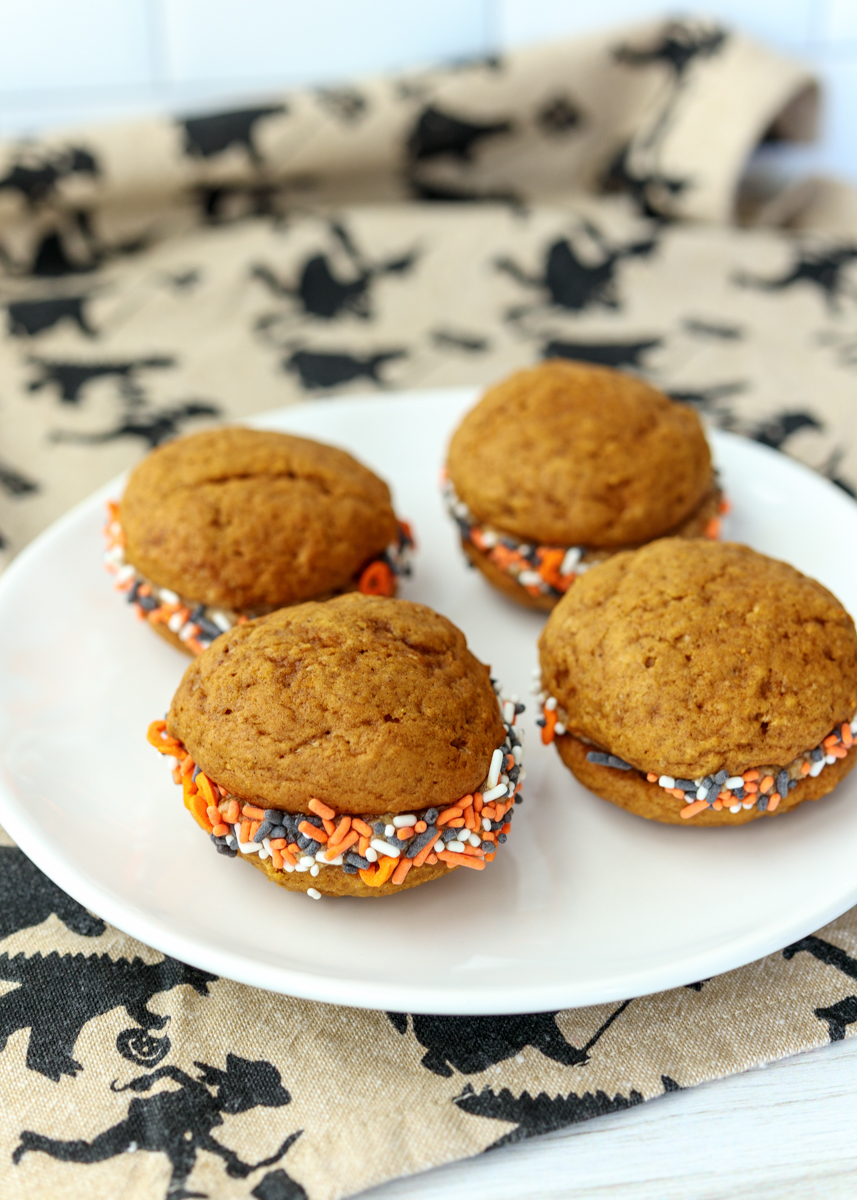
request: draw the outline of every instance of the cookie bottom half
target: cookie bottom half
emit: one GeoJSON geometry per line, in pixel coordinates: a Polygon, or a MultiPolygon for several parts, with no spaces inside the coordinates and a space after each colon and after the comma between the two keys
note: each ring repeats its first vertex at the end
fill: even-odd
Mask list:
{"type": "Polygon", "coordinates": [[[782,799],[775,813],[768,813],[753,807],[738,813],[710,808],[695,815],[691,821],[680,817],[681,803],[655,783],[649,783],[643,775],[635,769],[623,771],[590,762],[586,757],[592,747],[567,734],[556,738],[555,743],[561,759],[582,785],[598,796],[638,816],[663,823],[690,827],[739,825],[761,817],[774,816],[792,810],[805,801],[820,799],[832,791],[857,763],[857,754],[850,754],[829,766],[816,777],[806,776],[782,799]]]}
{"type": "Polygon", "coordinates": [[[410,871],[401,884],[385,883],[375,889],[364,883],[358,874],[352,875],[333,870],[324,872],[316,878],[308,872],[297,872],[287,873],[274,867],[271,859],[260,860],[258,854],[238,856],[264,873],[269,880],[286,889],[306,893],[312,888],[325,896],[345,897],[350,896],[365,898],[393,895],[439,878],[458,869],[439,862],[433,865],[425,864],[417,869],[410,871]]]}
{"type": "MultiPolygon", "coordinates": [[[[514,576],[497,565],[487,552],[480,550],[469,538],[461,537],[462,549],[472,565],[476,567],[495,588],[522,606],[534,610],[551,612],[562,598],[561,594],[535,594],[517,581],[514,576]]],[[[719,487],[714,486],[704,497],[697,509],[678,527],[658,536],[692,538],[719,536],[709,532],[720,516],[723,497],[719,487]]],[[[638,547],[618,547],[607,550],[589,552],[582,562],[586,566],[593,566],[624,549],[634,549],[638,547]]]]}

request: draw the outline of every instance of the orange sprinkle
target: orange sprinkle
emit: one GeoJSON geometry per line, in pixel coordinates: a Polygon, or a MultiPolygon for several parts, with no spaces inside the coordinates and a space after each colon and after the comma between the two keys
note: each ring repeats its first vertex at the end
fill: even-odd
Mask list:
{"type": "Polygon", "coordinates": [[[493,805],[484,805],[481,815],[488,819],[492,820],[496,820],[495,809],[493,805]]]}
{"type": "Polygon", "coordinates": [[[201,654],[206,648],[198,639],[196,636],[187,639],[185,645],[191,649],[197,655],[201,654]]]}
{"type": "Polygon", "coordinates": [[[224,815],[225,821],[230,824],[234,824],[238,821],[240,814],[240,807],[238,801],[234,800],[230,800],[224,815]]]}
{"type": "Polygon", "coordinates": [[[753,782],[745,782],[744,786],[744,790],[750,794],[756,794],[759,790],[759,785],[753,782]]]}
{"type": "Polygon", "coordinates": [[[438,859],[454,867],[463,866],[478,870],[484,869],[485,863],[482,859],[470,857],[462,854],[453,854],[447,851],[440,851],[437,856],[438,859]]]}
{"type": "Polygon", "coordinates": [[[458,817],[451,820],[447,822],[448,828],[462,828],[466,825],[463,817],[458,817]]]}
{"type": "Polygon", "coordinates": [[[683,790],[678,788],[672,789],[666,789],[675,799],[685,800],[686,794],[683,790]]]}
{"type": "Polygon", "coordinates": [[[230,827],[223,822],[213,823],[212,831],[216,837],[221,837],[225,836],[231,832],[230,827]]]}
{"type": "Polygon", "coordinates": [[[359,835],[355,830],[351,830],[345,837],[334,846],[329,841],[326,853],[326,859],[331,860],[344,853],[359,841],[359,835]]]}
{"type": "Polygon", "coordinates": [[[283,838],[270,839],[270,845],[273,850],[281,850],[285,848],[287,844],[287,839],[283,838]]]}
{"type": "Polygon", "coordinates": [[[249,834],[250,824],[249,820],[243,820],[240,825],[239,834],[238,836],[239,840],[242,844],[246,844],[249,839],[249,834]]]}
{"type": "Polygon", "coordinates": [[[462,817],[462,808],[455,806],[446,809],[440,813],[435,824],[439,827],[454,818],[462,817]]]}
{"type": "Polygon", "coordinates": [[[479,814],[481,812],[484,804],[483,798],[481,793],[475,793],[474,796],[473,806],[475,811],[479,814]]]}
{"type": "Polygon", "coordinates": [[[760,778],[759,771],[755,769],[744,772],[742,777],[745,783],[756,781],[760,778]]]}
{"type": "Polygon", "coordinates": [[[217,788],[205,773],[199,772],[196,779],[197,788],[204,797],[208,805],[216,805],[218,801],[217,788]]]}
{"type": "Polygon", "coordinates": [[[195,767],[194,759],[188,754],[181,763],[181,775],[191,775],[195,767]]]}
{"type": "Polygon", "coordinates": [[[207,816],[206,809],[207,807],[203,798],[199,793],[189,798],[189,802],[186,802],[189,810],[199,825],[208,833],[212,833],[212,825],[207,816]]]}
{"type": "Polygon", "coordinates": [[[306,821],[302,821],[298,826],[299,831],[309,838],[322,843],[326,843],[329,837],[325,831],[314,826],[306,821]]]}
{"type": "MultiPolygon", "coordinates": [[[[329,846],[332,847],[340,842],[349,833],[352,824],[351,817],[343,816],[339,823],[334,829],[328,830],[329,836],[329,846]]],[[[355,841],[357,836],[355,833],[355,841]]]]}
{"type": "Polygon", "coordinates": [[[801,766],[800,770],[802,775],[806,776],[810,773],[811,767],[811,762],[805,761],[801,766]]]}
{"type": "Polygon", "coordinates": [[[732,505],[729,499],[722,495],[719,504],[719,512],[723,515],[729,514],[732,510],[732,505]]]}
{"type": "Polygon", "coordinates": [[[721,521],[719,517],[715,516],[710,518],[705,527],[704,534],[705,537],[712,540],[719,538],[721,530],[721,521]]]}
{"type": "Polygon", "coordinates": [[[172,774],[173,782],[177,784],[181,784],[182,778],[180,770],[178,766],[175,766],[172,770],[172,774]]]}
{"type": "Polygon", "coordinates": [[[732,793],[727,789],[723,789],[718,795],[718,799],[723,802],[730,801],[732,800],[732,793]]]}
{"type": "Polygon", "coordinates": [[[839,738],[838,734],[834,733],[829,735],[823,740],[822,745],[827,748],[833,747],[839,744],[839,738]]]}
{"type": "Polygon", "coordinates": [[[414,866],[418,867],[426,863],[433,853],[434,843],[430,841],[413,859],[414,866]]]}
{"type": "Polygon", "coordinates": [[[541,740],[544,745],[548,745],[554,740],[555,736],[554,729],[558,720],[555,709],[553,710],[544,710],[544,716],[545,724],[541,730],[541,740]]]}
{"type": "Polygon", "coordinates": [[[190,799],[198,793],[197,787],[189,777],[185,777],[181,779],[183,791],[183,799],[186,806],[188,806],[190,799]]]}
{"type": "Polygon", "coordinates": [[[256,806],[249,804],[244,804],[242,811],[242,815],[253,820],[260,821],[264,819],[264,811],[256,806]]]}
{"type": "Polygon", "coordinates": [[[392,875],[392,883],[396,885],[402,884],[413,864],[411,859],[403,858],[398,863],[392,875]]]}
{"type": "Polygon", "coordinates": [[[649,783],[657,783],[659,776],[653,773],[649,772],[646,777],[649,783]]]}
{"type": "MultiPolygon", "coordinates": [[[[435,865],[438,860],[436,853],[432,852],[425,861],[427,865],[435,865]]],[[[414,861],[415,865],[417,865],[415,859],[414,861]]]]}
{"type": "Polygon", "coordinates": [[[484,852],[479,848],[475,848],[469,845],[466,845],[463,852],[465,856],[484,858],[484,852]]]}
{"type": "Polygon", "coordinates": [[[296,860],[295,856],[292,852],[290,847],[288,848],[280,848],[279,851],[284,861],[293,867],[296,866],[296,860]]]}
{"type": "Polygon", "coordinates": [[[679,812],[682,819],[689,819],[706,809],[708,806],[707,802],[703,800],[698,800],[688,805],[679,812]]]}
{"type": "Polygon", "coordinates": [[[147,741],[162,753],[184,758],[186,752],[182,747],[180,755],[176,755],[176,749],[180,747],[182,743],[166,734],[166,721],[160,720],[151,723],[147,731],[147,741]]]}
{"type": "Polygon", "coordinates": [[[849,723],[843,723],[840,728],[840,734],[842,742],[846,747],[850,747],[853,743],[854,739],[849,723]]]}
{"type": "Polygon", "coordinates": [[[333,821],[325,819],[323,819],[323,826],[325,831],[328,835],[329,838],[334,832],[336,827],[333,821]]]}
{"type": "Polygon", "coordinates": [[[220,823],[220,813],[218,808],[214,805],[209,805],[207,808],[207,815],[213,826],[220,823]]]}
{"type": "Polygon", "coordinates": [[[352,827],[358,830],[359,833],[367,837],[371,837],[373,832],[372,827],[357,817],[352,817],[352,827]]]}
{"type": "Polygon", "coordinates": [[[399,840],[406,841],[416,834],[414,827],[403,827],[398,829],[396,835],[399,840]]]}
{"type": "Polygon", "coordinates": [[[395,577],[389,565],[381,560],[376,560],[368,565],[361,574],[358,584],[358,591],[363,594],[373,596],[392,597],[395,593],[395,577]]]}
{"type": "Polygon", "coordinates": [[[416,833],[422,833],[427,829],[427,825],[425,821],[421,820],[415,824],[414,829],[416,833]]]}
{"type": "Polygon", "coordinates": [[[369,869],[360,869],[358,873],[363,881],[370,887],[378,888],[387,882],[396,868],[398,860],[390,857],[386,857],[369,869]]]}
{"type": "Polygon", "coordinates": [[[759,784],[759,788],[761,792],[766,792],[773,786],[774,780],[772,776],[768,775],[763,778],[759,784]]]}
{"type": "Polygon", "coordinates": [[[336,812],[319,800],[314,798],[309,801],[308,806],[309,810],[324,820],[334,820],[336,816],[336,812]]]}
{"type": "Polygon", "coordinates": [[[779,804],[781,798],[779,794],[775,792],[769,798],[767,812],[771,813],[775,811],[779,804]]]}
{"type": "Polygon", "coordinates": [[[829,749],[831,750],[828,752],[838,759],[846,758],[849,750],[844,746],[838,745],[829,749]]]}
{"type": "Polygon", "coordinates": [[[713,803],[712,808],[716,811],[721,811],[724,806],[723,802],[719,796],[713,803]]]}
{"type": "Polygon", "coordinates": [[[283,866],[283,857],[279,850],[272,847],[271,858],[272,856],[272,863],[275,869],[282,870],[283,866]]]}
{"type": "Polygon", "coordinates": [[[366,851],[369,847],[370,838],[364,834],[359,837],[358,852],[361,856],[365,856],[366,851]]]}
{"type": "Polygon", "coordinates": [[[250,822],[248,834],[249,836],[249,840],[253,840],[262,822],[254,820],[250,822]]]}
{"type": "Polygon", "coordinates": [[[474,798],[472,794],[468,794],[460,800],[458,802],[458,806],[463,810],[467,808],[472,806],[474,798]]]}
{"type": "MultiPolygon", "coordinates": [[[[479,825],[479,821],[471,805],[467,810],[465,814],[465,825],[471,832],[476,830],[479,825]]],[[[413,830],[416,832],[416,825],[413,830]]]]}

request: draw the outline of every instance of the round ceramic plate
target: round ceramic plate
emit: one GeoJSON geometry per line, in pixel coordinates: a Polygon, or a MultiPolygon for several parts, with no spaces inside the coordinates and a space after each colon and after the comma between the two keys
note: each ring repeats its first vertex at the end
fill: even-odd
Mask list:
{"type": "MultiPolygon", "coordinates": [[[[24,851],[61,887],[110,922],[156,948],[204,969],[256,986],[332,1003],[431,1013],[472,1014],[548,1010],[637,996],[733,969],[816,929],[857,902],[857,771],[821,804],[806,804],[791,814],[732,829],[669,828],[631,816],[583,790],[538,737],[532,704],[525,715],[527,780],[510,841],[485,873],[462,872],[386,900],[314,900],[276,888],[246,864],[218,856],[186,812],[164,762],[145,742],[146,726],[166,710],[188,660],[133,617],[101,566],[103,503],[122,488],[118,480],[69,513],[21,554],[0,581],[0,820],[24,851]]],[[[415,574],[402,593],[442,611],[464,630],[472,649],[513,692],[527,699],[542,617],[504,600],[465,565],[438,493],[438,472],[450,432],[475,395],[467,390],[323,401],[266,415],[257,424],[320,438],[351,450],[391,483],[398,513],[413,521],[419,545],[415,574]]],[[[726,533],[817,577],[857,613],[857,559],[845,548],[857,544],[857,507],[842,491],[781,454],[735,436],[713,433],[714,454],[734,509],[726,533]]]]}

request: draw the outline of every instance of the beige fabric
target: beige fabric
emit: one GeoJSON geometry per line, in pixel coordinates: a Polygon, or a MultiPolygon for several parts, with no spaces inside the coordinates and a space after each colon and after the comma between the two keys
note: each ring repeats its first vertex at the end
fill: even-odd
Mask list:
{"type": "MultiPolygon", "coordinates": [[[[637,370],[720,425],[787,450],[852,491],[857,483],[857,451],[852,434],[857,203],[847,187],[814,180],[753,208],[759,228],[729,226],[747,156],[762,136],[809,137],[814,123],[815,85],[806,70],[705,21],[659,23],[492,60],[284,97],[208,121],[153,120],[0,148],[0,283],[7,328],[0,340],[0,525],[7,559],[74,502],[174,433],[335,392],[486,383],[516,367],[557,353],[637,370]]],[[[0,854],[0,1196],[80,1200],[91,1195],[137,1200],[188,1195],[322,1200],[662,1094],[849,1035],[857,1018],[857,917],[853,911],[795,947],[717,979],[621,1005],[511,1018],[428,1018],[341,1009],[265,994],[180,966],[108,927],[54,887],[7,841],[0,854]]]]}

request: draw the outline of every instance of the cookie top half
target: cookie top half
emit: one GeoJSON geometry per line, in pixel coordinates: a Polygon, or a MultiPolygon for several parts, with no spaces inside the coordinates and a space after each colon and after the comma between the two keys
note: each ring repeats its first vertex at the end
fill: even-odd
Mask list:
{"type": "Polygon", "coordinates": [[[603,367],[564,360],[553,360],[516,373],[489,389],[463,420],[452,438],[446,465],[458,496],[481,522],[518,537],[541,544],[617,547],[638,544],[672,531],[698,506],[712,482],[710,453],[698,415],[637,378],[603,367]]]}
{"type": "Polygon", "coordinates": [[[484,782],[494,750],[504,742],[505,732],[488,669],[468,651],[464,635],[453,624],[427,607],[402,600],[381,599],[352,593],[323,603],[307,603],[278,611],[236,628],[221,637],[189,666],[173,700],[167,730],[183,742],[194,760],[217,784],[246,800],[304,813],[314,797],[341,811],[358,814],[406,812],[429,806],[441,807],[472,792],[484,782]]]}
{"type": "Polygon", "coordinates": [[[613,557],[578,579],[553,612],[539,642],[544,687],[567,713],[566,728],[645,771],[695,779],[725,768],[733,775],[766,763],[786,764],[820,742],[838,722],[851,721],[857,709],[857,635],[852,617],[827,589],[790,566],[737,544],[670,538],[613,557]]]}
{"type": "Polygon", "coordinates": [[[397,525],[386,483],[344,451],[300,437],[239,427],[226,427],[183,437],[157,448],[133,471],[121,502],[120,519],[126,539],[126,560],[151,581],[203,604],[241,610],[282,606],[322,595],[346,586],[363,564],[386,547],[396,537],[397,525]]]}

